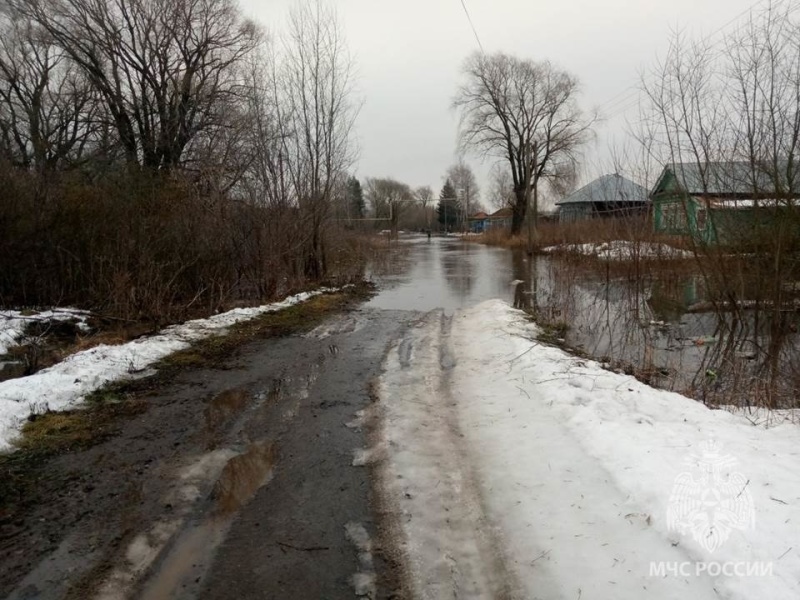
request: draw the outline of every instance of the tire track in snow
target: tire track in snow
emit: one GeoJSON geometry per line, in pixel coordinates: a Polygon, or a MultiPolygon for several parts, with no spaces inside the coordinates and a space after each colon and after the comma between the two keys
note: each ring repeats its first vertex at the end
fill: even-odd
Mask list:
{"type": "Polygon", "coordinates": [[[450,320],[440,311],[432,311],[415,323],[389,351],[377,389],[379,442],[383,463],[377,468],[379,492],[391,505],[390,513],[395,522],[384,527],[399,533],[396,544],[413,597],[429,599],[448,598],[516,598],[521,596],[506,564],[493,528],[486,518],[480,493],[459,428],[455,400],[451,393],[449,375],[455,364],[449,338],[450,320]]]}

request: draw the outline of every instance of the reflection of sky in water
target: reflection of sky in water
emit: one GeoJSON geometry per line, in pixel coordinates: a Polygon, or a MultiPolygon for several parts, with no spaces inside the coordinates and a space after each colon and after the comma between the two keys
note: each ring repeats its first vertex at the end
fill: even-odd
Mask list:
{"type": "MultiPolygon", "coordinates": [[[[530,259],[523,253],[464,242],[457,238],[427,238],[420,236],[401,241],[393,255],[371,269],[372,277],[381,290],[366,306],[384,309],[426,311],[441,308],[451,315],[454,310],[496,298],[535,311],[547,321],[562,322],[568,326],[567,343],[582,348],[591,356],[669,372],[660,382],[667,387],[685,389],[699,372],[704,373],[714,362],[713,354],[717,347],[712,340],[718,333],[718,318],[712,313],[686,313],[686,306],[700,299],[696,279],[684,277],[666,281],[651,277],[636,283],[621,278],[605,280],[605,269],[599,266],[599,272],[586,271],[555,257],[541,256],[530,259]],[[512,285],[515,280],[523,280],[518,286],[512,285]]],[[[739,343],[741,354],[751,353],[753,345],[743,339],[739,343]]],[[[752,338],[752,328],[745,327],[745,335],[752,338]]]]}
{"type": "Polygon", "coordinates": [[[420,243],[401,244],[400,257],[395,257],[396,264],[373,270],[372,277],[380,286],[381,292],[369,302],[367,306],[386,309],[429,311],[441,307],[449,313],[456,309],[473,305],[489,299],[500,298],[510,302],[515,294],[512,284],[514,279],[508,251],[465,242],[457,238],[443,238],[433,237],[428,244],[427,239],[416,238],[420,243]]]}

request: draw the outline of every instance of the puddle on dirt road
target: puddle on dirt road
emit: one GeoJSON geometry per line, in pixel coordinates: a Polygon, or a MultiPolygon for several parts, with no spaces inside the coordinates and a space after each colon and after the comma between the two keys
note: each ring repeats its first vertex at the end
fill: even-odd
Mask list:
{"type": "Polygon", "coordinates": [[[216,517],[228,515],[238,510],[250,501],[259,488],[265,485],[271,477],[275,458],[274,444],[270,442],[258,442],[250,446],[247,451],[240,455],[235,457],[228,462],[215,486],[212,496],[215,503],[215,508],[212,514],[216,517]]]}
{"type": "MultiPolygon", "coordinates": [[[[198,519],[186,521],[175,535],[166,552],[144,584],[139,598],[158,600],[165,598],[192,598],[198,595],[205,575],[218,548],[222,544],[235,517],[272,478],[276,455],[273,441],[263,440],[249,444],[245,450],[229,458],[219,471],[209,497],[210,504],[198,519]]],[[[296,377],[282,376],[271,381],[269,385],[252,393],[239,388],[226,391],[212,398],[205,410],[206,425],[211,430],[230,429],[230,423],[246,410],[248,414],[245,430],[263,431],[264,423],[259,420],[273,414],[259,409],[281,403],[284,407],[281,413],[282,418],[288,420],[297,416],[302,400],[308,397],[310,388],[316,380],[321,366],[328,358],[323,352],[304,376],[296,377]]]]}
{"type": "Polygon", "coordinates": [[[230,459],[223,469],[211,495],[213,506],[205,520],[189,525],[178,537],[156,571],[150,578],[139,596],[143,600],[160,600],[179,597],[194,597],[219,545],[224,541],[228,530],[237,512],[253,499],[256,493],[271,480],[275,459],[275,448],[273,442],[264,441],[251,444],[246,451],[230,459]]]}
{"type": "Polygon", "coordinates": [[[224,391],[211,399],[204,410],[207,440],[207,445],[209,449],[216,447],[219,442],[220,432],[224,425],[233,417],[238,415],[246,409],[253,397],[244,389],[233,389],[224,391]]]}

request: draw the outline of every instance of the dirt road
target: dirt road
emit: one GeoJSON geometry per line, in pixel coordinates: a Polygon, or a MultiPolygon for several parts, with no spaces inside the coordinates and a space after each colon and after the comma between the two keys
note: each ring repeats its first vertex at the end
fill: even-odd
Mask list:
{"type": "Polygon", "coordinates": [[[379,586],[388,596],[397,584],[394,572],[371,542],[377,540],[367,467],[353,465],[355,453],[368,444],[355,414],[369,405],[369,382],[378,375],[387,344],[405,324],[406,314],[390,311],[359,309],[334,317],[310,332],[253,342],[213,368],[186,371],[145,399],[149,409],[127,422],[118,435],[94,447],[54,458],[42,469],[29,508],[3,527],[0,596],[11,598],[196,598],[353,598],[355,592],[372,595],[379,586]]]}
{"type": "Polygon", "coordinates": [[[32,481],[9,514],[0,515],[0,596],[12,599],[43,598],[294,598],[407,597],[390,520],[383,518],[388,509],[374,490],[374,471],[365,451],[374,445],[366,411],[389,349],[405,338],[406,332],[437,305],[452,309],[472,300],[471,295],[490,297],[509,290],[510,274],[493,268],[491,282],[472,286],[474,260],[486,260],[460,243],[435,241],[412,249],[417,260],[399,259],[376,298],[292,334],[249,341],[216,363],[179,371],[175,377],[124,404],[132,409],[114,435],[85,449],[70,451],[37,464],[32,481]]]}

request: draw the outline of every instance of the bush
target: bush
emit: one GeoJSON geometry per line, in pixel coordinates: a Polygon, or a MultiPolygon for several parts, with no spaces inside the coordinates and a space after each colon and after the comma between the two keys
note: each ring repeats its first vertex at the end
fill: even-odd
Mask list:
{"type": "MultiPolygon", "coordinates": [[[[65,174],[47,181],[26,172],[0,166],[0,304],[8,306],[76,305],[122,319],[153,321],[157,324],[182,319],[198,312],[207,314],[233,304],[269,299],[309,285],[303,269],[304,221],[296,208],[257,206],[232,199],[227,195],[205,189],[180,176],[148,175],[144,173],[116,172],[94,181],[78,174],[65,174]]],[[[345,280],[360,274],[358,258],[347,259],[359,250],[344,236],[327,229],[323,241],[328,255],[336,258],[326,276],[345,280]]]]}

